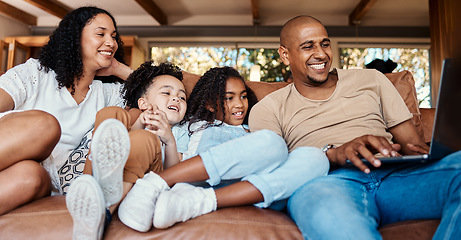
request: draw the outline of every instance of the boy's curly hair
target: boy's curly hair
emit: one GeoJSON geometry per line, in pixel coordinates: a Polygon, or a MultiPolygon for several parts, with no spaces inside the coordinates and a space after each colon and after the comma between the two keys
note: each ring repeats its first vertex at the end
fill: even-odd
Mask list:
{"type": "Polygon", "coordinates": [[[233,77],[236,78],[241,79],[245,86],[247,93],[248,105],[247,115],[246,115],[243,123],[248,124],[248,116],[251,109],[257,102],[256,94],[246,85],[244,80],[237,70],[231,67],[215,67],[207,71],[198,81],[195,85],[187,102],[187,108],[184,119],[182,120],[181,125],[188,121],[189,121],[189,132],[192,134],[190,127],[193,123],[204,120],[208,123],[199,129],[204,129],[211,126],[222,125],[222,121],[220,124],[214,124],[214,120],[216,119],[218,110],[223,113],[223,118],[225,118],[225,106],[224,99],[225,101],[226,84],[228,79],[233,77]],[[214,111],[207,110],[207,107],[211,107],[214,111]]]}
{"type": "MultiPolygon", "coordinates": [[[[81,79],[83,72],[83,66],[81,48],[81,37],[84,27],[99,14],[106,14],[112,19],[116,32],[115,38],[118,45],[118,48],[114,55],[115,59],[124,64],[123,43],[117,30],[116,22],[112,15],[105,10],[95,7],[89,6],[87,7],[81,7],[74,10],[67,14],[60,22],[58,26],[51,35],[47,44],[41,50],[39,57],[40,63],[47,73],[51,68],[56,74],[56,79],[60,88],[65,87],[72,88],[72,95],[75,92],[74,79],[81,79]]],[[[118,80],[120,79],[112,75],[108,80],[118,80]]]]}
{"type": "Polygon", "coordinates": [[[162,63],[156,66],[152,60],[150,60],[145,62],[137,69],[132,73],[128,77],[122,90],[122,94],[127,106],[131,108],[139,108],[138,103],[138,99],[142,97],[153,83],[153,79],[158,76],[165,75],[169,75],[174,77],[182,81],[183,77],[181,70],[175,65],[171,63],[167,62],[162,63]]]}

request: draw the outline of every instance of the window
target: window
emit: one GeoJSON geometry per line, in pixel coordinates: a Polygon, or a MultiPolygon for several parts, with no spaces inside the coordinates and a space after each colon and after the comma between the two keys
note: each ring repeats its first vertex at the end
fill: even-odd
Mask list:
{"type": "Polygon", "coordinates": [[[151,53],[152,59],[156,62],[161,62],[168,61],[175,64],[185,71],[201,75],[205,73],[209,69],[213,67],[224,66],[230,66],[236,68],[245,79],[250,79],[250,70],[252,66],[256,64],[260,65],[260,69],[261,81],[271,82],[278,81],[283,81],[288,74],[288,67],[283,64],[278,55],[276,48],[258,48],[232,47],[219,47],[199,46],[197,47],[151,47],[151,53]]]}
{"type": "MultiPolygon", "coordinates": [[[[197,74],[202,75],[210,68],[220,66],[230,66],[236,68],[242,75],[245,79],[250,80],[250,70],[254,64],[260,65],[260,71],[261,81],[272,82],[276,82],[285,81],[289,76],[289,67],[284,65],[277,52],[278,43],[265,43],[261,44],[247,43],[151,43],[151,57],[156,62],[161,62],[168,61],[177,65],[185,71],[197,74]],[[255,45],[261,48],[255,48],[255,45]]],[[[339,67],[344,69],[359,68],[366,68],[365,65],[376,59],[391,60],[398,64],[394,71],[408,70],[412,73],[415,80],[417,95],[420,107],[431,107],[430,71],[429,58],[429,48],[424,46],[414,48],[410,47],[404,48],[392,47],[385,47],[349,46],[340,43],[337,49],[340,53],[339,60],[339,67]]]]}
{"type": "Polygon", "coordinates": [[[429,49],[419,48],[340,48],[340,64],[342,69],[361,68],[366,68],[365,65],[376,59],[381,59],[386,61],[389,59],[398,64],[395,69],[394,72],[398,71],[407,70],[411,72],[415,80],[417,95],[420,107],[431,108],[430,70],[429,49]]]}

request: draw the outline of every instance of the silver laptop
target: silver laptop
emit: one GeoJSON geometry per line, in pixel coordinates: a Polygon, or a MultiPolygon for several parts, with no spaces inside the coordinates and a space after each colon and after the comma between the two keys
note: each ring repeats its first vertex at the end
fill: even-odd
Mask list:
{"type": "Polygon", "coordinates": [[[453,59],[444,59],[438,97],[438,98],[431,142],[429,154],[419,155],[411,155],[395,157],[386,157],[378,158],[384,163],[390,163],[416,161],[438,160],[448,155],[461,149],[461,125],[460,121],[461,117],[461,75],[455,75],[456,69],[453,59]]]}

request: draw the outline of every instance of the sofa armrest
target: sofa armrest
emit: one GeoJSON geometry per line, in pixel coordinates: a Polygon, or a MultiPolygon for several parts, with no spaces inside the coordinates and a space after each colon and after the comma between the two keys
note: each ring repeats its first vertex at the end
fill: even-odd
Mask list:
{"type": "Polygon", "coordinates": [[[424,136],[424,141],[427,143],[431,141],[433,126],[435,118],[435,108],[420,108],[421,117],[423,130],[424,136]]]}

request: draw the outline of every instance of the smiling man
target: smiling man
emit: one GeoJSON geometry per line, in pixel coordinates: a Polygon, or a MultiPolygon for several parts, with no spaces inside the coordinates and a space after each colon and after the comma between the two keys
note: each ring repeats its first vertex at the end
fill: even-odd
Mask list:
{"type": "MultiPolygon", "coordinates": [[[[327,31],[321,22],[311,16],[298,16],[288,21],[281,29],[279,54],[284,63],[290,66],[293,76],[293,83],[268,95],[251,109],[249,121],[249,125],[252,132],[262,129],[272,130],[284,138],[290,151],[303,146],[314,146],[322,149],[327,156],[332,167],[328,176],[320,177],[308,182],[296,191],[289,201],[288,208],[289,212],[306,239],[382,239],[377,228],[381,225],[404,220],[441,218],[442,220],[434,238],[439,239],[461,236],[460,190],[461,186],[461,152],[457,152],[436,162],[401,165],[382,165],[377,156],[395,156],[399,154],[408,155],[426,153],[428,148],[418,134],[411,120],[412,116],[401,97],[390,81],[380,72],[370,69],[334,69],[330,71],[333,55],[327,31]],[[361,158],[365,158],[370,164],[363,163],[361,158]]],[[[305,155],[306,162],[312,161],[312,156],[305,155]]]]}

